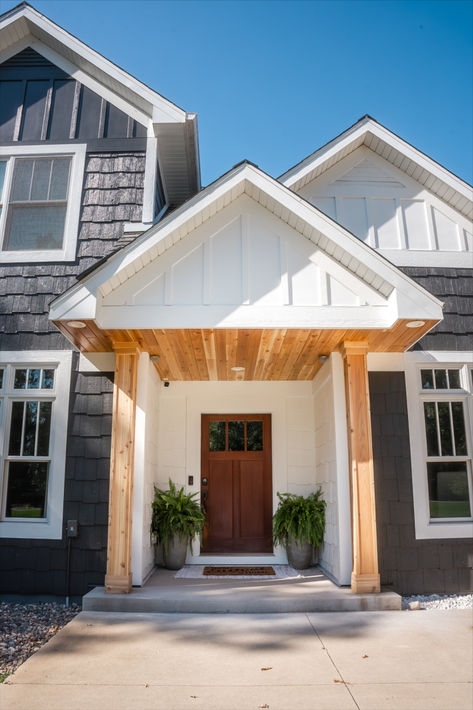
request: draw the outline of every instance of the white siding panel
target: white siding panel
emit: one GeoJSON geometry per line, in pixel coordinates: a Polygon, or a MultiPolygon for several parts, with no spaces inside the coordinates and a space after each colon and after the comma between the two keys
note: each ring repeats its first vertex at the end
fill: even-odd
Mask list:
{"type": "Polygon", "coordinates": [[[433,218],[436,232],[438,248],[441,250],[456,251],[461,249],[460,244],[458,225],[448,217],[436,208],[433,208],[433,218]]]}
{"type": "Polygon", "coordinates": [[[396,249],[400,247],[400,239],[399,230],[396,217],[396,203],[394,199],[371,199],[369,202],[369,213],[376,231],[376,247],[384,249],[396,249]]]}
{"type": "Polygon", "coordinates": [[[198,247],[189,253],[174,265],[172,269],[172,302],[177,305],[184,305],[201,304],[203,296],[203,245],[199,245],[198,247]]]}
{"type": "Polygon", "coordinates": [[[341,283],[331,276],[329,274],[328,281],[328,300],[330,305],[337,306],[355,306],[359,304],[359,299],[354,293],[341,283]]]}
{"type": "Polygon", "coordinates": [[[280,243],[279,236],[267,229],[259,222],[250,219],[249,236],[250,268],[250,302],[269,305],[282,304],[281,275],[280,243]]]}
{"type": "Polygon", "coordinates": [[[210,241],[211,254],[210,285],[211,296],[209,301],[213,304],[238,304],[242,302],[242,241],[241,218],[236,220],[212,237],[210,241]]]}
{"type": "Polygon", "coordinates": [[[368,228],[365,198],[343,198],[337,198],[337,212],[340,223],[351,232],[364,241],[367,241],[368,235],[368,228]]]}
{"type": "Polygon", "coordinates": [[[426,250],[431,248],[430,237],[428,229],[426,207],[424,201],[418,200],[402,200],[401,203],[403,210],[408,244],[408,248],[418,250],[426,250]]]}
{"type": "Polygon", "coordinates": [[[332,219],[336,220],[335,197],[315,197],[312,201],[315,206],[332,219]]]}

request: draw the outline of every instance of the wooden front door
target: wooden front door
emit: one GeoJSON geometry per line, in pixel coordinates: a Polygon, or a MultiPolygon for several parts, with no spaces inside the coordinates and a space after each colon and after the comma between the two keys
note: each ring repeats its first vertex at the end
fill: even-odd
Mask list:
{"type": "Polygon", "coordinates": [[[232,414],[218,415],[204,414],[202,418],[202,450],[201,487],[202,505],[206,512],[207,521],[204,530],[202,552],[254,552],[265,553],[272,552],[272,482],[271,459],[271,414],[253,415],[232,414]]]}

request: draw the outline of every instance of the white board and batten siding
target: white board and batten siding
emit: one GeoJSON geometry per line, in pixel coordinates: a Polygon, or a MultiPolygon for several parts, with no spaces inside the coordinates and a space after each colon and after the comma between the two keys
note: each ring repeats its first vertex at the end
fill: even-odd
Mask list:
{"type": "Polygon", "coordinates": [[[308,318],[320,307],[332,307],[387,306],[387,299],[316,245],[246,195],[242,195],[230,205],[140,270],[139,277],[131,278],[104,296],[101,306],[103,316],[115,309],[131,307],[135,316],[150,309],[163,314],[163,325],[170,305],[174,314],[180,309],[192,319],[193,307],[200,316],[215,311],[221,319],[219,324],[242,328],[244,318],[247,324],[272,326],[271,319],[287,311],[287,325],[295,327],[300,319],[308,318]]]}
{"type": "Polygon", "coordinates": [[[471,222],[465,217],[408,175],[363,145],[320,176],[300,189],[299,194],[346,228],[370,246],[379,251],[393,263],[400,266],[432,266],[473,267],[473,238],[471,222]]]}

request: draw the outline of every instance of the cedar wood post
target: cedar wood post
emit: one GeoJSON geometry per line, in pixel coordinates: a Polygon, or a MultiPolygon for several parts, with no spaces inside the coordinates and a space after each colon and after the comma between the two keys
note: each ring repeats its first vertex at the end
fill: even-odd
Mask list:
{"type": "Polygon", "coordinates": [[[137,375],[137,370],[140,348],[136,343],[114,343],[115,363],[110,471],[110,481],[108,527],[107,569],[105,579],[105,593],[129,593],[131,589],[131,552],[133,476],[137,375]]]}
{"type": "Polygon", "coordinates": [[[367,361],[368,343],[345,341],[341,347],[344,363],[348,434],[351,468],[350,475],[351,491],[353,566],[351,578],[351,590],[356,593],[373,593],[380,592],[380,579],[378,562],[374,475],[367,361]]]}

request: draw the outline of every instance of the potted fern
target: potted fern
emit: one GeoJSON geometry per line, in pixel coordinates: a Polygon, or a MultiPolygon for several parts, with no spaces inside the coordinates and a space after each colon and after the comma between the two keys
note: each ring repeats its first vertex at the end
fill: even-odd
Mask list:
{"type": "Polygon", "coordinates": [[[289,564],[296,569],[305,569],[311,565],[313,549],[319,547],[323,541],[325,526],[325,514],[326,502],[321,499],[321,489],[305,497],[289,493],[277,494],[280,501],[278,508],[273,517],[273,537],[275,544],[283,544],[286,548],[289,564]]]}
{"type": "Polygon", "coordinates": [[[152,505],[152,511],[151,532],[157,543],[162,544],[165,568],[175,570],[179,569],[184,565],[189,541],[191,542],[196,535],[201,533],[205,520],[205,516],[199,505],[194,499],[197,494],[185,494],[183,486],[178,490],[173,482],[169,478],[169,490],[163,490],[155,487],[154,499],[152,505]]]}

